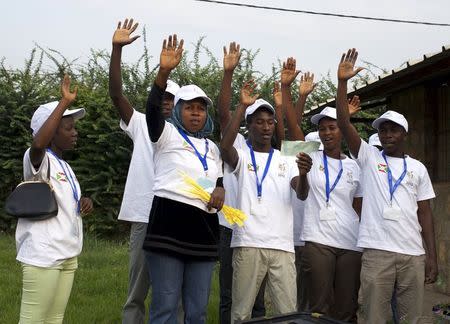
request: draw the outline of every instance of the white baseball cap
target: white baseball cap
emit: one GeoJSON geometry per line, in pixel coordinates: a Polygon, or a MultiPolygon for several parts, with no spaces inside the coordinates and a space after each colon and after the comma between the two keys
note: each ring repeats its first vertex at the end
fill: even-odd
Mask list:
{"type": "Polygon", "coordinates": [[[384,122],[387,121],[391,121],[401,126],[405,129],[406,132],[408,132],[408,123],[405,117],[401,114],[397,112],[390,110],[388,110],[383,114],[379,117],[373,121],[372,126],[373,127],[378,130],[380,125],[384,122]]]}
{"type": "Polygon", "coordinates": [[[318,142],[320,143],[319,150],[323,150],[323,145],[320,139],[318,131],[308,133],[305,137],[305,141],[308,142],[318,142]]]}
{"type": "MultiPolygon", "coordinates": [[[[59,102],[58,101],[54,101],[39,106],[35,111],[31,119],[30,126],[33,132],[33,136],[34,138],[42,126],[56,108],[59,102]]],[[[63,114],[63,117],[72,116],[76,120],[83,118],[85,116],[86,112],[84,108],[71,109],[73,110],[66,109],[63,114]]]]}
{"type": "Polygon", "coordinates": [[[331,118],[336,120],[337,119],[336,110],[335,108],[330,107],[326,107],[318,114],[313,115],[310,119],[312,123],[318,125],[321,119],[325,117],[331,118]]]}
{"type": "Polygon", "coordinates": [[[188,101],[197,98],[201,98],[205,100],[207,104],[207,106],[212,106],[212,101],[205,93],[202,89],[195,85],[187,85],[182,87],[176,92],[174,100],[174,105],[176,105],[180,99],[186,101],[188,101]]]}
{"type": "Polygon", "coordinates": [[[171,80],[167,80],[167,83],[165,92],[167,92],[175,96],[178,91],[180,88],[180,86],[178,84],[171,80]]]}
{"type": "Polygon", "coordinates": [[[258,109],[264,107],[268,109],[275,115],[275,110],[272,105],[263,99],[256,99],[254,103],[252,105],[248,106],[245,112],[245,120],[249,116],[256,112],[258,109]]]}
{"type": "Polygon", "coordinates": [[[372,146],[382,146],[381,141],[380,143],[379,137],[377,133],[375,133],[370,136],[368,140],[368,144],[372,146]]]}

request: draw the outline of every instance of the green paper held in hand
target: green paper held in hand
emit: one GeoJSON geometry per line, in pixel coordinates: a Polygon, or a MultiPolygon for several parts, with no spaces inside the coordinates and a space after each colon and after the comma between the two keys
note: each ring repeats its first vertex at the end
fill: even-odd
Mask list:
{"type": "Polygon", "coordinates": [[[300,141],[282,141],[281,150],[281,155],[284,156],[290,156],[295,157],[298,153],[302,152],[308,154],[312,153],[313,152],[318,151],[321,143],[320,142],[312,141],[308,142],[300,141]]]}

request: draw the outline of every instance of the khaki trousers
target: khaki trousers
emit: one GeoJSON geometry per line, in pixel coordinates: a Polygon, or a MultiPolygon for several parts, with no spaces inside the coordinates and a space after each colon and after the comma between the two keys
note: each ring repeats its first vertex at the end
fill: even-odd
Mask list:
{"type": "Polygon", "coordinates": [[[360,294],[361,304],[361,316],[364,323],[385,323],[392,320],[391,301],[395,283],[396,285],[396,290],[398,314],[401,321],[412,321],[417,317],[422,315],[425,271],[425,255],[417,256],[408,255],[392,252],[373,249],[365,249],[362,258],[361,281],[361,290],[360,294]]]}
{"type": "Polygon", "coordinates": [[[232,298],[232,306],[231,311],[232,323],[238,320],[245,320],[250,319],[253,305],[264,277],[267,275],[267,281],[266,288],[272,301],[275,314],[281,314],[296,311],[296,281],[295,254],[288,252],[279,250],[260,248],[251,248],[244,247],[240,248],[234,248],[232,261],[233,269],[232,298]]]}

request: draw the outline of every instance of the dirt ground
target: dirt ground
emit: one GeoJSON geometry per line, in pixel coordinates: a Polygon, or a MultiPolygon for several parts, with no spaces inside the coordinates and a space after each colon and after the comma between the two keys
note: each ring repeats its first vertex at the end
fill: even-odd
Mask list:
{"type": "Polygon", "coordinates": [[[437,292],[433,290],[432,286],[426,284],[425,289],[424,300],[423,313],[423,317],[416,324],[429,324],[433,323],[446,324],[450,323],[450,320],[444,321],[437,318],[432,312],[432,307],[437,304],[444,303],[450,303],[450,296],[443,294],[437,292]]]}

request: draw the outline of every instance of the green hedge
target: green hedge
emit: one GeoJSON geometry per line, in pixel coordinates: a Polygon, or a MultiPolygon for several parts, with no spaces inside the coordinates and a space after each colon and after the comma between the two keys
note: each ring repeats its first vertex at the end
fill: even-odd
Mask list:
{"type": "MultiPolygon", "coordinates": [[[[108,78],[109,52],[92,50],[87,63],[79,64],[76,60],[70,61],[57,51],[46,49],[36,46],[22,69],[7,69],[4,58],[0,63],[0,177],[0,231],[11,232],[15,227],[16,221],[4,213],[4,202],[7,196],[22,179],[22,157],[32,140],[29,124],[33,112],[40,104],[61,98],[59,92],[61,79],[64,73],[69,73],[79,88],[77,101],[74,106],[85,107],[88,115],[77,124],[79,135],[78,146],[75,151],[67,153],[64,158],[68,160],[76,173],[81,185],[83,194],[92,198],[95,205],[95,212],[84,219],[85,230],[96,235],[111,236],[123,233],[126,225],[117,223],[117,216],[121,201],[133,143],[119,128],[119,115],[113,106],[108,94],[108,78]]],[[[216,102],[222,76],[222,56],[219,60],[202,44],[203,38],[195,44],[193,54],[186,53],[180,65],[170,77],[181,85],[193,83],[201,87],[216,102]],[[205,56],[207,62],[203,64],[200,58],[205,56]]],[[[137,62],[123,65],[123,84],[125,94],[137,110],[144,111],[147,94],[147,89],[151,86],[157,67],[149,67],[150,55],[144,42],[143,54],[137,62]]],[[[243,50],[241,62],[236,70],[233,86],[233,107],[237,104],[240,87],[244,80],[254,77],[260,85],[261,97],[273,102],[271,94],[274,80],[279,77],[279,64],[272,66],[272,75],[266,75],[254,70],[253,63],[259,51],[243,50]]],[[[321,82],[310,100],[318,102],[334,95],[335,88],[328,75],[321,82]]],[[[311,126],[305,122],[304,128],[308,130],[311,126]]],[[[216,126],[215,139],[219,133],[216,126]]]]}

